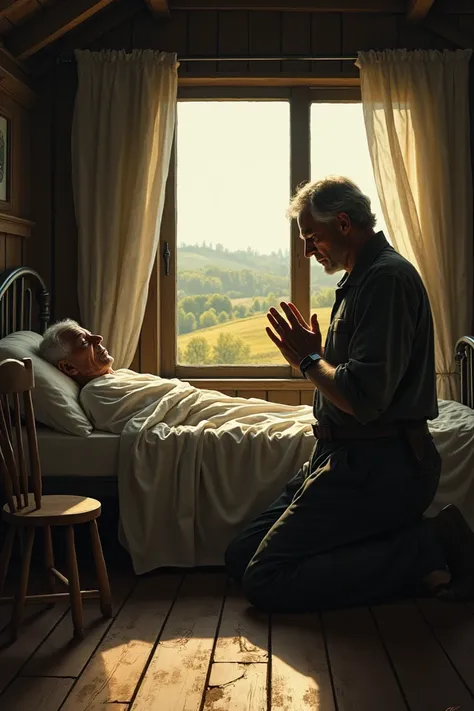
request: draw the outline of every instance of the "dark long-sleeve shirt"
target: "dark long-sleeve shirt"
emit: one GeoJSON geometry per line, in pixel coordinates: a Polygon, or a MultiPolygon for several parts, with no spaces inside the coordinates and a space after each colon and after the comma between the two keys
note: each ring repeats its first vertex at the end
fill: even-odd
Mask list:
{"type": "Polygon", "coordinates": [[[438,412],[434,355],[433,321],[428,297],[420,276],[412,264],[400,255],[390,245],[380,231],[362,249],[352,270],[339,282],[324,351],[324,359],[336,369],[336,384],[341,394],[353,408],[354,417],[341,411],[319,392],[315,392],[314,411],[316,419],[323,423],[346,425],[357,421],[362,424],[379,422],[384,423],[406,420],[436,419],[438,412]]]}

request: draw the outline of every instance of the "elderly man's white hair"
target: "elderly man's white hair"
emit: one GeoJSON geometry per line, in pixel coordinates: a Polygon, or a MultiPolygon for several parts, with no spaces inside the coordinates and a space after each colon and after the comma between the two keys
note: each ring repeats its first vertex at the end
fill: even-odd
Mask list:
{"type": "Polygon", "coordinates": [[[65,319],[52,325],[45,331],[42,341],[39,346],[39,355],[45,360],[57,366],[60,361],[66,359],[70,354],[70,345],[64,341],[63,337],[66,332],[73,330],[81,330],[80,325],[75,321],[71,319],[65,319]]]}

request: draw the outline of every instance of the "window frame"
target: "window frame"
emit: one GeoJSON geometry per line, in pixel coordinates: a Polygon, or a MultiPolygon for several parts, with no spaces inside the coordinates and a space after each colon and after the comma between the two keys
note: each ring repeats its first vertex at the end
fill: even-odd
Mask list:
{"type": "MultiPolygon", "coordinates": [[[[275,383],[297,382],[300,389],[314,387],[304,379],[299,371],[288,365],[246,365],[186,366],[177,363],[177,273],[176,186],[176,140],[174,140],[171,157],[156,261],[152,276],[153,290],[159,289],[158,325],[156,330],[158,371],[164,377],[175,377],[210,386],[212,382],[229,383],[238,380],[240,388],[246,381],[252,389],[257,382],[267,381],[275,383]],[[169,273],[165,273],[164,253],[167,246],[170,252],[169,273]],[[170,324],[170,314],[173,314],[173,325],[170,324]]],[[[360,87],[352,85],[346,86],[210,86],[181,86],[178,91],[178,100],[192,101],[247,100],[288,101],[290,105],[290,193],[298,185],[310,179],[310,118],[311,104],[317,101],[338,103],[360,101],[360,87]]],[[[306,319],[310,318],[310,263],[304,256],[304,243],[299,237],[296,221],[292,221],[290,232],[290,278],[291,298],[306,319]]]]}

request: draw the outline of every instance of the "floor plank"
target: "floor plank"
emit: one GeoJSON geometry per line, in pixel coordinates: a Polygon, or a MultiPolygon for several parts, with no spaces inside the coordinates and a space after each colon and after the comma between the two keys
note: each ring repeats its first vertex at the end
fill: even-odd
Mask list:
{"type": "Polygon", "coordinates": [[[8,626],[0,635],[0,694],[18,673],[27,660],[65,614],[68,608],[62,603],[50,608],[34,605],[27,607],[25,617],[20,629],[18,638],[13,644],[9,644],[9,630],[8,626]]]}
{"type": "Polygon", "coordinates": [[[322,615],[323,629],[326,635],[329,660],[332,673],[338,711],[406,711],[407,708],[369,610],[364,608],[329,612],[322,615]]]}
{"type": "Polygon", "coordinates": [[[389,654],[395,667],[411,711],[438,711],[458,706],[464,711],[474,711],[474,700],[453,668],[420,612],[412,602],[404,602],[391,605],[383,605],[372,610],[389,654]]]}
{"type": "Polygon", "coordinates": [[[256,612],[249,604],[239,589],[230,584],[227,593],[214,656],[214,662],[237,662],[241,663],[264,662],[268,661],[268,646],[269,626],[268,615],[256,612]]]}
{"type": "Polygon", "coordinates": [[[267,711],[267,664],[259,663],[243,664],[227,663],[213,664],[211,672],[208,689],[206,693],[203,711],[267,711]]]}
{"type": "Polygon", "coordinates": [[[132,707],[132,711],[199,711],[205,687],[219,620],[226,580],[225,574],[194,574],[187,576],[176,602],[164,628],[158,645],[132,707]]]}
{"type": "Polygon", "coordinates": [[[140,678],[167,616],[182,579],[180,575],[159,575],[140,579],[136,588],[88,664],[71,693],[61,711],[103,711],[105,704],[113,704],[114,711],[117,704],[130,702],[140,678]]]}
{"type": "MultiPolygon", "coordinates": [[[[97,646],[111,625],[114,620],[104,619],[101,615],[98,600],[87,600],[83,602],[84,624],[84,630],[85,636],[83,640],[75,640],[72,635],[72,621],[70,615],[66,616],[37,650],[22,671],[24,676],[78,677],[81,673],[97,646]]],[[[136,583],[135,577],[128,576],[111,580],[114,616],[120,611],[122,605],[136,583]]]]}
{"type": "Polygon", "coordinates": [[[335,711],[333,692],[319,615],[273,615],[271,627],[271,711],[289,711],[293,709],[300,711],[335,711]]]}
{"type": "Polygon", "coordinates": [[[2,708],[11,711],[51,711],[58,711],[61,705],[74,682],[73,679],[53,678],[30,679],[22,678],[17,678],[1,698],[1,704],[2,708]]]}
{"type": "Polygon", "coordinates": [[[434,599],[426,599],[417,601],[418,607],[434,633],[439,642],[469,689],[474,695],[474,615],[461,603],[447,604],[434,599]]]}

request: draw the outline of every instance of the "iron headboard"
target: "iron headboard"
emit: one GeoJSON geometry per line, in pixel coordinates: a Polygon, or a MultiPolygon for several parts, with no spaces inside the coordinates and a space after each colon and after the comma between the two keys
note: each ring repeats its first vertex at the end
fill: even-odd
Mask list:
{"type": "Polygon", "coordinates": [[[36,271],[27,267],[19,267],[5,270],[0,275],[0,339],[13,332],[23,330],[37,330],[42,334],[49,325],[50,317],[50,295],[42,278],[36,271]]]}
{"type": "Polygon", "coordinates": [[[462,404],[474,409],[474,337],[466,336],[457,341],[455,351],[455,355],[457,367],[460,377],[460,394],[462,404]]]}

